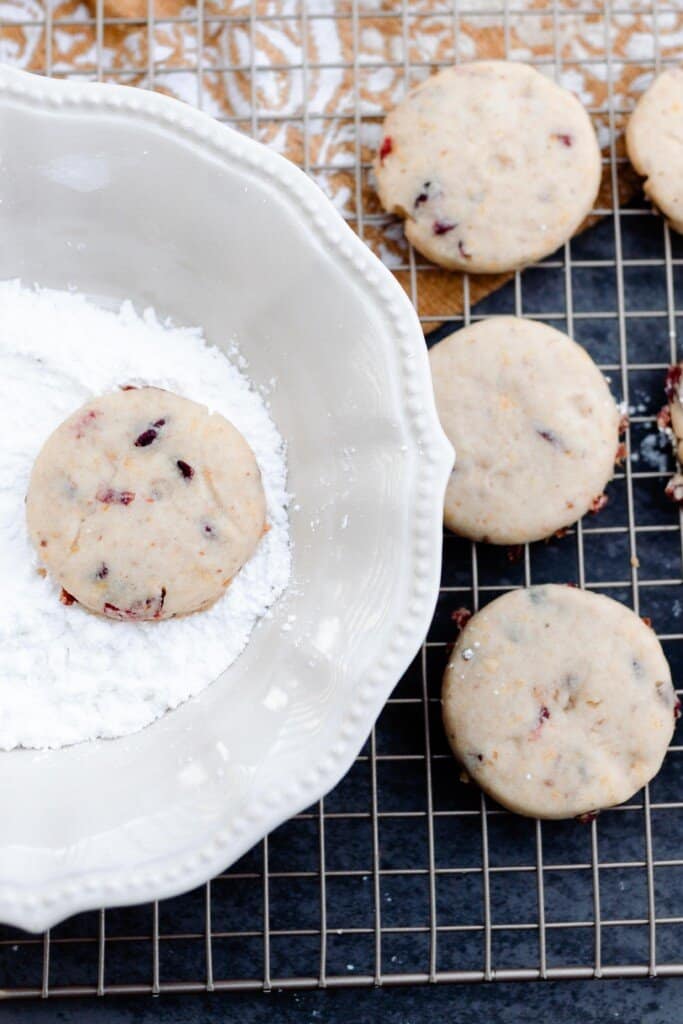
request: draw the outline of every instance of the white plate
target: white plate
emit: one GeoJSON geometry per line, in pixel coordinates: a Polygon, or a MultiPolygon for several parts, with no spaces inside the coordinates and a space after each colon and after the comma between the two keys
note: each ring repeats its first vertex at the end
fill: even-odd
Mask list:
{"type": "MultiPolygon", "coordinates": [[[[439,589],[442,499],[453,456],[435,415],[423,336],[412,306],[390,274],[354,235],[314,184],[286,160],[175,100],[121,86],[56,82],[0,68],[0,276],[57,288],[73,287],[111,303],[128,297],[184,324],[202,324],[209,340],[221,346],[236,337],[257,385],[277,377],[271,411],[289,446],[290,489],[297,495],[292,520],[295,578],[272,618],[259,624],[243,656],[203,694],[136,735],[49,752],[0,753],[0,920],[39,930],[79,910],[164,897],[189,889],[226,867],[279,822],[317,800],[346,773],[388,695],[425,637],[439,589]]],[[[5,600],[11,600],[11,581],[3,581],[5,600]]]]}

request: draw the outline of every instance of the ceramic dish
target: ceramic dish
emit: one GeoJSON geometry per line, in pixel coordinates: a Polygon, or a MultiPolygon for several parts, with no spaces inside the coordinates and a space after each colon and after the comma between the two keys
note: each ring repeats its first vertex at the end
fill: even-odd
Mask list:
{"type": "Polygon", "coordinates": [[[383,704],[425,636],[437,595],[440,569],[442,499],[453,456],[435,416],[423,337],[413,308],[391,275],[358,240],[314,184],[286,160],[177,101],[131,88],[51,81],[3,68],[0,72],[0,235],[0,276],[57,288],[72,287],[109,303],[128,297],[184,324],[201,324],[209,340],[220,345],[237,339],[256,385],[277,378],[271,410],[289,448],[294,568],[292,584],[271,618],[260,622],[243,656],[203,694],[134,736],[48,752],[16,751],[0,755],[0,921],[40,930],[79,910],[160,898],[189,889],[226,867],[278,823],[317,800],[345,774],[383,704]]]}

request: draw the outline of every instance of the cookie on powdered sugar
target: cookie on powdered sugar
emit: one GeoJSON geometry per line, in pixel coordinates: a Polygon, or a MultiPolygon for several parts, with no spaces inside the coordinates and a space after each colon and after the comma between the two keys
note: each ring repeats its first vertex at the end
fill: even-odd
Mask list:
{"type": "Polygon", "coordinates": [[[146,387],[120,391],[91,400],[66,419],[46,441],[33,466],[27,498],[27,518],[30,536],[42,562],[65,591],[65,601],[74,598],[91,611],[122,620],[162,619],[197,611],[215,602],[253,553],[264,530],[265,501],[258,464],[242,434],[220,414],[210,413],[204,406],[161,389],[146,387]]]}
{"type": "Polygon", "coordinates": [[[545,818],[568,818],[625,802],[658,772],[672,736],[678,708],[667,662],[655,633],[631,610],[607,597],[567,586],[551,585],[515,591],[493,601],[469,620],[456,643],[445,672],[442,695],[444,723],[449,743],[470,776],[499,803],[517,813],[545,818]]]}
{"type": "Polygon", "coordinates": [[[387,116],[374,169],[383,208],[404,218],[407,238],[424,255],[443,267],[477,273],[496,273],[521,268],[553,252],[573,234],[592,208],[601,180],[601,154],[589,116],[575,96],[528,65],[505,61],[482,61],[444,69],[417,87],[387,116]]]}
{"type": "Polygon", "coordinates": [[[603,490],[613,474],[618,441],[620,415],[605,378],[585,350],[564,334],[540,322],[505,315],[481,321],[455,332],[432,347],[429,353],[437,408],[441,423],[457,454],[445,497],[444,520],[447,527],[466,538],[500,544],[518,544],[546,538],[568,526],[602,502],[603,490]]]}

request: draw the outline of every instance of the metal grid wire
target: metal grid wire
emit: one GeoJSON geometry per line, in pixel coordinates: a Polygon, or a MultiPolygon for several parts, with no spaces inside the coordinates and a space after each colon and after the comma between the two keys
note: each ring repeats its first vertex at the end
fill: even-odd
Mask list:
{"type": "MultiPolygon", "coordinates": [[[[440,603],[424,647],[395,691],[351,771],[330,795],[274,832],[231,869],[193,893],[161,903],[78,915],[40,938],[8,928],[0,929],[0,996],[288,988],[503,979],[573,978],[683,974],[683,795],[678,784],[682,747],[674,742],[659,778],[626,805],[604,812],[590,824],[522,820],[493,806],[472,786],[461,785],[440,726],[439,683],[454,630],[450,614],[463,604],[473,609],[514,586],[567,581],[617,597],[654,622],[680,684],[683,668],[681,529],[678,513],[661,494],[671,465],[652,439],[665,369],[675,359],[683,260],[683,242],[642,204],[619,209],[617,181],[622,155],[615,138],[624,112],[613,89],[612,24],[620,16],[646,11],[654,42],[649,71],[661,66],[658,24],[678,7],[655,3],[590,5],[558,0],[547,5],[556,39],[552,58],[539,60],[558,74],[562,68],[559,40],[564,18],[592,11],[604,32],[604,54],[585,61],[607,65],[607,102],[590,113],[612,130],[607,157],[613,199],[601,223],[537,267],[516,274],[513,281],[472,309],[466,280],[462,315],[423,315],[425,327],[445,323],[431,338],[492,312],[512,312],[553,322],[584,344],[610,377],[617,396],[634,408],[628,439],[630,457],[609,488],[610,505],[559,539],[527,547],[515,562],[503,550],[475,546],[446,534],[440,603]]],[[[326,16],[352,24],[355,147],[353,224],[362,237],[385,217],[364,209],[364,184],[369,166],[360,140],[364,117],[359,100],[359,24],[366,12],[357,0],[325,6],[326,16]]],[[[509,54],[511,34],[519,19],[540,16],[538,7],[456,1],[446,7],[452,17],[453,59],[460,59],[460,29],[469,16],[494,18],[504,25],[502,56],[509,54]]],[[[304,62],[281,67],[301,72],[303,89],[303,167],[318,172],[309,144],[308,77],[317,68],[307,59],[309,26],[320,14],[312,0],[276,16],[299,22],[304,62]]],[[[413,80],[407,32],[424,17],[420,3],[385,1],[372,18],[402,18],[404,81],[413,80]]],[[[218,68],[251,75],[251,112],[237,126],[257,136],[261,116],[256,85],[260,70],[252,44],[250,61],[218,68]]],[[[53,34],[70,21],[54,17],[49,4],[43,17],[19,25],[46,29],[43,71],[53,73],[53,34]]],[[[193,68],[199,105],[203,102],[203,39],[208,23],[204,0],[196,0],[197,43],[193,68]]],[[[411,250],[399,268],[419,311],[421,278],[427,268],[411,250]]],[[[146,84],[153,88],[160,71],[152,43],[156,27],[164,22],[148,1],[146,22],[149,41],[146,84]]],[[[104,79],[103,34],[106,25],[126,25],[126,19],[104,19],[103,0],[97,0],[95,78],[104,79]]],[[[257,28],[273,17],[274,3],[251,1],[246,17],[252,42],[257,28]]],[[[212,22],[239,18],[210,9],[212,22]]],[[[164,23],[189,22],[186,11],[164,23]]],[[[115,73],[122,82],[132,73],[123,67],[115,73]]]]}

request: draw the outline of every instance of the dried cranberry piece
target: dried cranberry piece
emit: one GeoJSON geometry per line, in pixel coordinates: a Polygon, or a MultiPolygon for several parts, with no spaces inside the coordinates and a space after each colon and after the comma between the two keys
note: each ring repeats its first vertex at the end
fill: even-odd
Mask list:
{"type": "Polygon", "coordinates": [[[668,369],[665,384],[665,391],[668,401],[672,402],[678,399],[680,393],[681,377],[683,373],[683,365],[673,365],[668,369]]]}
{"type": "Polygon", "coordinates": [[[618,446],[616,451],[615,460],[616,465],[622,465],[625,460],[627,456],[627,449],[625,444],[622,441],[618,446]]]}
{"type": "Polygon", "coordinates": [[[101,580],[107,578],[109,571],[108,567],[106,563],[102,562],[96,573],[96,578],[101,580]]]}
{"type": "Polygon", "coordinates": [[[458,630],[462,631],[472,617],[472,611],[464,607],[462,607],[455,610],[451,613],[451,619],[455,624],[458,630]]]}
{"type": "Polygon", "coordinates": [[[203,523],[203,532],[207,535],[211,536],[215,536],[215,530],[212,525],[208,523],[203,523]]]}
{"type": "Polygon", "coordinates": [[[120,504],[126,506],[132,503],[135,499],[135,492],[124,490],[117,490],[113,488],[102,485],[96,493],[96,499],[101,502],[107,504],[120,504]]]}
{"type": "Polygon", "coordinates": [[[139,389],[137,385],[128,384],[126,385],[121,385],[119,390],[126,391],[134,390],[139,389]]]}
{"type": "Polygon", "coordinates": [[[443,235],[453,230],[457,227],[457,222],[438,220],[434,221],[432,229],[434,234],[438,236],[443,235]]]}
{"type": "Polygon", "coordinates": [[[621,414],[618,426],[618,431],[619,435],[624,434],[628,428],[630,424],[630,419],[628,413],[625,412],[621,414]]]}
{"type": "Polygon", "coordinates": [[[576,816],[576,821],[582,824],[588,824],[595,820],[599,814],[599,810],[592,810],[576,816]]]}
{"type": "Polygon", "coordinates": [[[80,439],[85,436],[86,429],[93,424],[97,417],[102,415],[101,410],[88,410],[75,422],[75,434],[77,439],[80,439]]]}
{"type": "Polygon", "coordinates": [[[682,711],[681,700],[677,697],[674,704],[673,711],[674,719],[677,720],[681,717],[682,711]]]}
{"type": "Polygon", "coordinates": [[[564,146],[568,148],[573,145],[573,138],[570,134],[566,133],[553,133],[552,137],[558,140],[564,146]]]}
{"type": "Polygon", "coordinates": [[[177,460],[176,465],[184,479],[192,479],[194,475],[194,470],[188,463],[183,460],[177,460]]]}
{"type": "Polygon", "coordinates": [[[105,602],[103,607],[104,615],[121,620],[144,620],[160,618],[167,592],[165,587],[162,587],[159,596],[148,598],[144,601],[137,601],[129,608],[122,609],[111,603],[105,602]]]}
{"type": "Polygon", "coordinates": [[[543,726],[544,722],[550,718],[550,712],[547,706],[543,705],[539,707],[538,719],[536,724],[530,735],[530,739],[534,741],[539,739],[543,726]]]}
{"type": "Polygon", "coordinates": [[[458,244],[458,249],[460,254],[463,259],[472,259],[472,254],[466,250],[463,241],[459,239],[458,244]]]}
{"type": "Polygon", "coordinates": [[[134,443],[135,447],[147,447],[155,441],[158,435],[159,430],[166,424],[166,418],[161,418],[152,423],[150,427],[138,436],[134,443]]]}
{"type": "Polygon", "coordinates": [[[385,159],[393,150],[393,141],[391,137],[387,136],[382,140],[379,151],[379,155],[380,163],[383,164],[385,159]]]}
{"type": "Polygon", "coordinates": [[[416,209],[421,205],[440,195],[441,195],[441,189],[439,185],[431,180],[424,182],[419,192],[414,201],[414,208],[416,209]]]}
{"type": "Polygon", "coordinates": [[[154,428],[149,428],[142,432],[137,438],[133,444],[137,447],[145,447],[150,445],[158,437],[158,431],[154,428]]]}
{"type": "Polygon", "coordinates": [[[647,616],[641,616],[641,621],[649,628],[653,628],[652,625],[652,621],[651,617],[647,616]]]}
{"type": "Polygon", "coordinates": [[[76,598],[68,592],[62,587],[60,592],[60,596],[59,598],[60,602],[66,606],[70,606],[76,603],[76,598]]]}
{"type": "Polygon", "coordinates": [[[542,427],[536,428],[536,432],[541,438],[549,443],[554,447],[558,449],[565,450],[565,447],[560,437],[556,432],[549,428],[542,427]]]}

